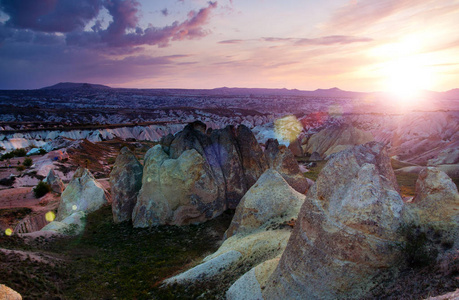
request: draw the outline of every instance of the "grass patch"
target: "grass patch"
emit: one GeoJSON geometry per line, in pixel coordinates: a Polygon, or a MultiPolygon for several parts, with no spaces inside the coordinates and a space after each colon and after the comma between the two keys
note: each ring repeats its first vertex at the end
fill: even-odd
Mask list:
{"type": "Polygon", "coordinates": [[[320,161],[316,162],[316,167],[308,168],[311,171],[302,174],[306,177],[314,181],[316,181],[319,174],[325,165],[326,165],[327,161],[323,160],[325,161],[320,161]]]}
{"type": "MultiPolygon", "coordinates": [[[[232,213],[226,213],[215,219],[199,225],[179,226],[161,226],[143,229],[134,229],[130,223],[113,224],[111,207],[107,206],[96,212],[88,215],[84,233],[80,236],[58,240],[54,242],[41,244],[33,246],[35,251],[45,252],[57,256],[64,257],[66,269],[55,269],[56,274],[65,279],[58,287],[46,289],[50,291],[50,296],[68,299],[152,299],[193,299],[206,292],[209,286],[201,286],[172,289],[162,289],[158,286],[162,280],[194,265],[207,255],[216,251],[222,238],[224,232],[228,227],[232,217],[232,213]]],[[[21,284],[25,279],[18,281],[8,281],[8,285],[22,294],[24,298],[38,298],[21,284]]],[[[18,278],[21,274],[11,271],[8,276],[12,278],[18,278]]],[[[6,275],[0,274],[0,282],[6,282],[6,275]]],[[[53,276],[47,276],[44,281],[52,280],[53,276]]],[[[29,277],[33,276],[32,272],[29,277]]]]}

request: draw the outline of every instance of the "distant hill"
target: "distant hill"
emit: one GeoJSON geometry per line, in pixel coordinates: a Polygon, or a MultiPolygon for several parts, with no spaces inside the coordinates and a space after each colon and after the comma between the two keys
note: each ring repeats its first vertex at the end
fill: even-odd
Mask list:
{"type": "Polygon", "coordinates": [[[39,90],[50,90],[75,89],[111,89],[111,87],[103,85],[98,84],[82,83],[62,82],[52,86],[44,87],[39,90]]]}
{"type": "Polygon", "coordinates": [[[359,92],[345,91],[335,87],[328,89],[319,89],[312,91],[306,91],[295,89],[285,89],[287,88],[279,89],[251,88],[234,88],[223,87],[211,90],[221,94],[231,95],[250,94],[254,94],[261,95],[259,94],[273,95],[296,96],[328,97],[337,98],[358,97],[364,95],[368,93],[359,92]]]}

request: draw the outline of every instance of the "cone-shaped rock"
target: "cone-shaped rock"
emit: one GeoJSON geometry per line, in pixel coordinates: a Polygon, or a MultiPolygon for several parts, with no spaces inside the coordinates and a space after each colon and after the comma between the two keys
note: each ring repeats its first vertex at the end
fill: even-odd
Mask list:
{"type": "Polygon", "coordinates": [[[401,224],[401,216],[403,208],[403,202],[400,196],[388,155],[382,145],[373,142],[346,150],[333,155],[308,193],[287,246],[276,269],[269,279],[263,292],[263,298],[268,299],[331,299],[358,298],[365,294],[370,288],[378,283],[380,272],[392,268],[399,257],[397,242],[401,239],[397,231],[401,224]]]}
{"type": "Polygon", "coordinates": [[[270,222],[281,223],[297,217],[301,206],[304,202],[305,196],[299,193],[292,188],[288,184],[276,170],[268,169],[250,189],[244,196],[238,206],[232,221],[225,235],[228,238],[236,234],[247,234],[264,226],[270,222]]]}
{"type": "Polygon", "coordinates": [[[214,150],[217,155],[219,164],[223,174],[225,186],[225,191],[227,208],[235,209],[247,190],[247,184],[244,175],[244,170],[242,165],[241,154],[237,145],[235,128],[232,126],[228,126],[223,129],[213,130],[211,134],[211,138],[214,150]]]}
{"type": "Polygon", "coordinates": [[[131,220],[133,210],[137,201],[137,196],[142,184],[143,167],[132,152],[127,147],[123,147],[116,160],[110,175],[110,184],[112,200],[112,210],[114,222],[117,223],[131,220]]]}
{"type": "Polygon", "coordinates": [[[76,212],[81,211],[88,213],[98,210],[103,205],[108,203],[109,199],[107,192],[93,176],[88,169],[79,167],[75,173],[71,181],[61,195],[61,200],[59,204],[58,211],[56,218],[56,221],[60,221],[76,212]]]}
{"type": "Polygon", "coordinates": [[[283,145],[279,145],[278,141],[275,139],[269,139],[266,144],[265,154],[269,167],[277,170],[288,183],[292,187],[297,191],[301,193],[305,193],[309,186],[307,179],[303,176],[299,168],[299,165],[291,151],[283,145]]]}
{"type": "Polygon", "coordinates": [[[64,191],[65,187],[64,184],[60,178],[56,176],[53,169],[50,169],[50,170],[47,176],[43,181],[47,183],[51,186],[52,191],[53,191],[60,194],[64,191]]]}
{"type": "Polygon", "coordinates": [[[244,175],[247,186],[249,188],[253,185],[264,172],[268,169],[268,165],[266,159],[262,150],[254,135],[251,130],[247,127],[243,125],[239,125],[237,129],[237,136],[236,140],[240,151],[242,160],[242,164],[244,171],[244,175]]]}

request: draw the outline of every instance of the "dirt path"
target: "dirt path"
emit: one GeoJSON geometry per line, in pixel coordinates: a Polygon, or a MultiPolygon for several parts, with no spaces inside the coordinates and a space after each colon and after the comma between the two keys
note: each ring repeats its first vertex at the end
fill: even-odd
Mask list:
{"type": "Polygon", "coordinates": [[[19,187],[21,188],[16,188],[0,190],[0,209],[6,208],[25,207],[32,207],[37,206],[40,200],[35,198],[32,191],[33,187],[19,187]]]}

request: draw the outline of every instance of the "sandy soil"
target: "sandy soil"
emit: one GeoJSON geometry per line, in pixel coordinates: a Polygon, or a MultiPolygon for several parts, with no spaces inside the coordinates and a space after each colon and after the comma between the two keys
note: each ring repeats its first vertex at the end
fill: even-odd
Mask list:
{"type": "Polygon", "coordinates": [[[34,207],[39,205],[40,199],[35,198],[32,191],[33,187],[22,187],[18,188],[13,188],[0,190],[0,209],[6,208],[23,207],[34,207]]]}

